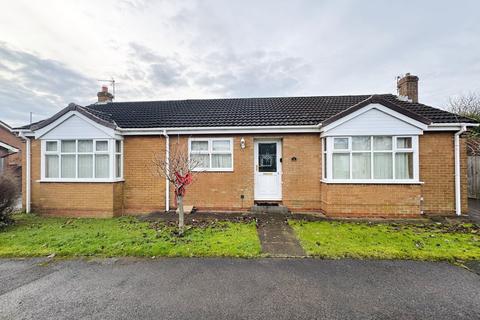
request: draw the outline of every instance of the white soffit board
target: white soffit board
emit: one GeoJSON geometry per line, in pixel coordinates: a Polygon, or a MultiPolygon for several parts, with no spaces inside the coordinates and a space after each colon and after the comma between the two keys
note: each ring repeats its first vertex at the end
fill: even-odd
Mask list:
{"type": "MultiPolygon", "coordinates": [[[[103,130],[99,129],[97,126],[92,124],[91,122],[76,114],[70,114],[70,116],[43,135],[40,139],[94,139],[109,138],[113,137],[103,130]]],[[[112,131],[113,135],[113,129],[105,128],[106,131],[112,131]]]]}
{"type": "MultiPolygon", "coordinates": [[[[422,129],[394,115],[397,112],[382,110],[386,107],[372,107],[361,113],[345,121],[337,126],[333,123],[325,127],[324,131],[324,135],[407,135],[415,135],[422,134],[422,129]]],[[[402,118],[406,118],[406,117],[401,114],[402,118]]],[[[342,119],[337,120],[341,121],[342,119]]]]}

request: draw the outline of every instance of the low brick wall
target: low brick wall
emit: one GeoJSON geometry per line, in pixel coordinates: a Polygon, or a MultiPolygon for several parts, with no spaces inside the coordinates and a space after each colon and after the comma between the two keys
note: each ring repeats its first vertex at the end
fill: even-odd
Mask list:
{"type": "Polygon", "coordinates": [[[373,184],[326,184],[322,183],[322,197],[322,208],[326,215],[330,216],[349,217],[419,217],[421,210],[421,185],[395,185],[373,184]]]}
{"type": "Polygon", "coordinates": [[[50,183],[44,182],[35,187],[33,193],[35,201],[32,205],[32,210],[35,212],[50,215],[69,216],[92,217],[111,217],[115,215],[115,198],[117,199],[115,191],[123,183],[50,183]]]}

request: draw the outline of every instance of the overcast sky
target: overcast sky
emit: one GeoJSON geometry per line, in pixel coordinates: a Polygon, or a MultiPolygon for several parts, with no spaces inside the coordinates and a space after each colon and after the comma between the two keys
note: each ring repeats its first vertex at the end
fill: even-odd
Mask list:
{"type": "Polygon", "coordinates": [[[50,116],[71,102],[83,105],[95,102],[101,84],[97,79],[115,78],[118,83],[116,101],[230,97],[396,93],[395,77],[408,71],[420,77],[420,102],[444,108],[451,96],[480,90],[480,1],[279,1],[178,1],[107,0],[97,1],[14,1],[0,0],[0,119],[15,126],[28,123],[30,111],[34,121],[50,116]]]}

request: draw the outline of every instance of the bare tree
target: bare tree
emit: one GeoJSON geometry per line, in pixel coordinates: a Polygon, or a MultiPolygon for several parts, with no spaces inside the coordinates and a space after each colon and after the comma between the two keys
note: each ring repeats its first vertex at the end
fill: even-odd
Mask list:
{"type": "Polygon", "coordinates": [[[472,118],[476,120],[480,120],[480,94],[472,92],[466,95],[462,95],[455,97],[450,97],[449,102],[450,107],[449,110],[454,113],[472,118]]]}
{"type": "MultiPolygon", "coordinates": [[[[462,116],[468,117],[477,121],[480,122],[480,94],[472,92],[468,94],[449,98],[449,111],[462,116]]],[[[467,134],[467,146],[469,155],[480,155],[480,130],[478,127],[469,130],[467,134]]]]}
{"type": "Polygon", "coordinates": [[[183,147],[178,143],[170,149],[168,160],[165,154],[155,153],[153,154],[152,165],[154,173],[158,176],[166,178],[170,184],[174,185],[175,195],[175,199],[179,213],[179,235],[183,235],[184,231],[184,213],[183,200],[188,186],[193,183],[195,176],[199,171],[194,169],[201,168],[201,161],[195,159],[191,159],[188,154],[187,148],[184,145],[183,147]]]}

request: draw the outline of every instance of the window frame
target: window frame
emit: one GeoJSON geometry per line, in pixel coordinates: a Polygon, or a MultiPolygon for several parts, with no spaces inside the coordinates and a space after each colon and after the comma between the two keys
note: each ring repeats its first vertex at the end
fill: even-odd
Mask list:
{"type": "Polygon", "coordinates": [[[86,138],[80,138],[76,139],[70,138],[64,139],[41,139],[41,176],[39,182],[113,182],[124,181],[123,175],[124,173],[124,152],[123,139],[100,138],[96,139],[86,138]],[[75,155],[75,177],[66,178],[62,178],[61,174],[62,162],[62,155],[75,155]],[[100,178],[95,178],[95,171],[96,155],[109,155],[108,161],[109,165],[108,173],[108,177],[100,178]],[[84,178],[79,178],[79,155],[92,155],[92,177],[84,178]],[[46,156],[50,155],[54,155],[58,157],[58,177],[54,177],[50,178],[46,176],[46,156]],[[61,148],[62,144],[62,141],[75,141],[75,152],[62,152],[61,148]],[[92,141],[92,151],[80,152],[79,149],[79,141],[92,141]],[[121,176],[116,178],[116,157],[119,153],[121,155],[121,159],[120,163],[121,167],[121,176]],[[107,150],[96,151],[97,142],[101,142],[103,141],[107,142],[107,150]],[[55,151],[47,151],[46,145],[50,142],[56,142],[57,147],[55,151]],[[116,140],[121,142],[121,152],[117,153],[115,149],[116,140]]]}
{"type": "Polygon", "coordinates": [[[113,147],[114,167],[114,173],[113,175],[114,179],[123,179],[124,173],[124,142],[125,141],[116,139],[113,143],[113,147]],[[117,176],[117,164],[116,160],[117,156],[120,156],[120,176],[117,176]],[[120,141],[120,152],[118,152],[116,148],[116,143],[120,141]]]}
{"type": "Polygon", "coordinates": [[[190,162],[191,154],[204,154],[209,156],[209,168],[195,168],[191,171],[200,172],[204,172],[202,171],[211,172],[234,172],[234,146],[233,148],[234,139],[230,137],[214,137],[216,138],[208,137],[200,137],[196,138],[188,138],[188,158],[190,162]],[[231,155],[231,166],[227,168],[212,168],[212,154],[222,154],[226,155],[227,154],[231,155]],[[230,146],[229,151],[213,151],[213,141],[225,141],[229,140],[230,146]],[[194,151],[191,150],[192,142],[196,141],[203,141],[208,143],[208,150],[194,151]]]}
{"type": "Polygon", "coordinates": [[[419,184],[419,162],[418,135],[374,135],[358,134],[360,135],[322,136],[322,182],[329,183],[360,184],[419,184]],[[374,153],[391,153],[392,157],[392,179],[379,179],[374,178],[374,153]],[[355,153],[370,153],[370,178],[354,179],[352,167],[353,163],[352,156],[355,153]],[[395,162],[397,153],[412,153],[413,178],[409,179],[396,178],[396,167],[395,162]],[[345,179],[333,179],[333,154],[340,153],[349,154],[349,178],[345,179]],[[370,137],[370,150],[353,150],[352,143],[352,137],[366,136],[370,137]],[[391,137],[392,141],[392,150],[374,150],[374,137],[391,137]],[[338,138],[348,138],[348,149],[333,149],[334,145],[334,139],[338,138]],[[411,138],[411,148],[397,148],[397,142],[399,138],[411,138]]]}

